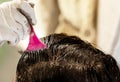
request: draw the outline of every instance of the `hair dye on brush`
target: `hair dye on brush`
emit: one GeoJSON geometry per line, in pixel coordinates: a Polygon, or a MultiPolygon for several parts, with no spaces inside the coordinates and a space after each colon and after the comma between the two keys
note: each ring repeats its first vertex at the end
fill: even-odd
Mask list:
{"type": "Polygon", "coordinates": [[[115,60],[112,56],[106,54],[98,49],[97,49],[90,44],[86,42],[75,36],[68,36],[64,34],[54,34],[50,35],[41,39],[44,44],[46,44],[46,48],[45,48],[41,50],[32,51],[28,52],[24,52],[21,57],[19,61],[17,66],[16,77],[17,82],[120,82],[120,71],[115,60]]]}

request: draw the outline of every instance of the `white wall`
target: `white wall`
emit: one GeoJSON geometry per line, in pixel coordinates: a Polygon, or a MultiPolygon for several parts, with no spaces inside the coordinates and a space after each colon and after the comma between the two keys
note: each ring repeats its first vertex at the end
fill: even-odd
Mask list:
{"type": "Polygon", "coordinates": [[[98,40],[97,38],[98,45],[101,49],[108,53],[112,53],[112,52],[114,49],[113,42],[114,44],[115,39],[114,39],[116,35],[116,32],[118,28],[118,25],[120,17],[120,0],[99,0],[99,4],[98,15],[98,40]]]}

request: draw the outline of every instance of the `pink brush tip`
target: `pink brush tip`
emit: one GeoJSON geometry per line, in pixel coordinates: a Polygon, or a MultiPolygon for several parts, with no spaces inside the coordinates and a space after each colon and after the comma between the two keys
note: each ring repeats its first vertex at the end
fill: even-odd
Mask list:
{"type": "Polygon", "coordinates": [[[31,30],[30,34],[30,38],[28,46],[26,50],[27,51],[33,51],[42,49],[46,48],[46,45],[43,43],[42,42],[39,38],[38,40],[38,37],[37,37],[31,24],[30,23],[31,30]]]}

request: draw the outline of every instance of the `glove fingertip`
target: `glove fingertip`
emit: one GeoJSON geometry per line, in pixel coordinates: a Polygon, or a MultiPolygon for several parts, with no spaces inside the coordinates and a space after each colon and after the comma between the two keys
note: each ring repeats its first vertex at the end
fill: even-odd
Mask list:
{"type": "Polygon", "coordinates": [[[33,20],[32,21],[32,25],[35,25],[37,22],[37,20],[35,19],[33,20]]]}

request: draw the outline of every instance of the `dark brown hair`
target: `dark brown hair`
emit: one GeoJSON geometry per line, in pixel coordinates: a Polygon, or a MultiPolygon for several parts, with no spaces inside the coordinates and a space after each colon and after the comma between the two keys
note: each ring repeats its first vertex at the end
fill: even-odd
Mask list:
{"type": "Polygon", "coordinates": [[[47,46],[47,48],[46,49],[30,52],[24,52],[20,59],[18,63],[16,76],[17,80],[17,82],[120,82],[120,71],[116,63],[115,59],[109,55],[107,55],[101,51],[97,49],[90,44],[82,40],[75,36],[68,36],[64,34],[53,34],[46,37],[42,38],[42,40],[47,46]]]}

